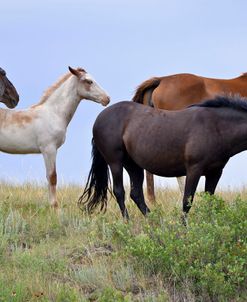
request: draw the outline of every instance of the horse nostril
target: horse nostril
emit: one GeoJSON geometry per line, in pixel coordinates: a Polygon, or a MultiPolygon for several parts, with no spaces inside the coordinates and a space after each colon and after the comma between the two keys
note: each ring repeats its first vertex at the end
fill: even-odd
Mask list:
{"type": "Polygon", "coordinates": [[[110,101],[110,97],[109,96],[105,97],[102,101],[102,103],[105,107],[106,106],[108,105],[110,101]]]}

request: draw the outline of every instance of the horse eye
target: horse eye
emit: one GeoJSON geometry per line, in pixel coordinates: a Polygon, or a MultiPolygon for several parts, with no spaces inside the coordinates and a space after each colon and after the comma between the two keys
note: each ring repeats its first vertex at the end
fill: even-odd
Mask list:
{"type": "Polygon", "coordinates": [[[94,82],[93,81],[88,79],[86,79],[85,82],[90,85],[94,82]]]}

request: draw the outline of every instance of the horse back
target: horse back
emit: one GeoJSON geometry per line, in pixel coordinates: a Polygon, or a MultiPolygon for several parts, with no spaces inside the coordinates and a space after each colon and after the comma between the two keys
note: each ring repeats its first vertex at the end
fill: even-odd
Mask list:
{"type": "Polygon", "coordinates": [[[159,84],[152,90],[146,90],[143,99],[143,104],[148,105],[152,104],[154,107],[167,110],[181,110],[192,104],[196,104],[215,97],[215,96],[219,95],[238,94],[242,96],[247,96],[247,79],[246,75],[231,79],[223,79],[209,78],[186,73],[184,74],[177,74],[158,78],[160,79],[159,84]]]}

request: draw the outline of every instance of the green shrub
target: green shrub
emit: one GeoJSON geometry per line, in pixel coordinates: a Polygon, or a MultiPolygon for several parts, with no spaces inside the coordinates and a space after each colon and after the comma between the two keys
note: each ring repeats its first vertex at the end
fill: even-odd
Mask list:
{"type": "Polygon", "coordinates": [[[119,291],[115,289],[108,287],[107,286],[101,294],[100,294],[98,299],[96,300],[99,302],[128,302],[132,301],[130,297],[129,296],[125,296],[119,291]]]}
{"type": "Polygon", "coordinates": [[[202,195],[194,205],[188,219],[188,227],[183,226],[177,210],[170,217],[158,212],[150,215],[143,227],[142,231],[138,234],[133,234],[133,225],[118,225],[114,227],[116,237],[124,246],[125,255],[132,258],[137,268],[144,270],[147,275],[162,274],[164,280],[168,281],[172,284],[176,284],[176,288],[183,288],[184,284],[188,286],[190,291],[197,297],[202,297],[207,301],[225,301],[229,299],[238,298],[241,300],[247,293],[246,287],[247,281],[247,242],[246,238],[247,222],[247,202],[237,199],[233,204],[227,204],[220,198],[207,195],[202,195]]]}

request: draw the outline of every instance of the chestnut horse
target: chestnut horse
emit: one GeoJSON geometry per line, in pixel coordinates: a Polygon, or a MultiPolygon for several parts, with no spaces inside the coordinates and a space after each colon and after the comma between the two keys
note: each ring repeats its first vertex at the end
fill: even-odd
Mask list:
{"type": "Polygon", "coordinates": [[[183,199],[183,213],[188,213],[200,178],[203,174],[206,178],[205,190],[213,195],[224,168],[230,157],[242,151],[247,150],[247,102],[240,99],[232,99],[225,97],[217,97],[216,99],[192,106],[183,110],[175,111],[159,110],[132,102],[121,102],[113,105],[102,111],[96,119],[93,129],[93,146],[92,150],[93,160],[87,183],[79,202],[85,205],[90,213],[99,205],[103,210],[107,203],[107,193],[109,181],[108,165],[111,171],[113,182],[113,191],[119,205],[123,217],[128,218],[128,212],[125,206],[125,193],[123,185],[123,167],[129,173],[131,188],[130,196],[144,215],[149,211],[144,199],[143,192],[144,169],[156,175],[170,177],[186,176],[186,180],[183,199]]]}
{"type": "MultiPolygon", "coordinates": [[[[161,77],[155,77],[145,81],[138,87],[132,101],[160,109],[171,110],[178,110],[183,109],[192,104],[195,104],[214,97],[217,95],[229,95],[237,94],[243,97],[247,97],[247,73],[243,73],[241,76],[231,79],[220,79],[208,78],[191,74],[178,74],[161,77]]],[[[146,171],[147,190],[148,200],[154,202],[155,200],[153,175],[146,171]]],[[[177,178],[181,193],[184,186],[184,182],[183,178],[177,178]]]]}
{"type": "Polygon", "coordinates": [[[82,99],[88,99],[106,106],[110,100],[107,94],[85,70],[80,68],[76,69],[69,67],[69,72],[49,88],[45,92],[39,103],[25,110],[14,111],[7,109],[0,109],[0,151],[13,154],[42,154],[44,159],[49,191],[49,199],[52,206],[57,207],[56,190],[57,179],[56,168],[56,161],[57,149],[64,143],[66,135],[67,128],[79,104],[82,99]]]}
{"type": "Polygon", "coordinates": [[[1,67],[0,70],[0,102],[4,103],[8,108],[15,108],[19,101],[19,96],[15,88],[11,82],[9,80],[6,75],[6,73],[1,67]]]}

